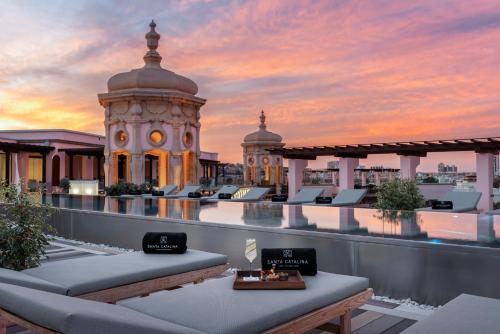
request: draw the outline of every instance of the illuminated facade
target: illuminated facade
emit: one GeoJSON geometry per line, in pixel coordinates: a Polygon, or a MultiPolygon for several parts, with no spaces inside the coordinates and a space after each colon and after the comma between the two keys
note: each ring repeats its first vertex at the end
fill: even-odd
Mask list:
{"type": "Polygon", "coordinates": [[[259,130],[244,137],[244,142],[241,144],[243,148],[244,180],[245,185],[255,185],[259,186],[274,185],[278,186],[284,183],[283,176],[283,160],[281,156],[272,155],[266,150],[272,148],[281,148],[286,144],[282,142],[282,137],[267,130],[264,111],[261,110],[259,130]]]}
{"type": "Polygon", "coordinates": [[[164,69],[160,65],[162,58],[156,50],[160,36],[155,30],[156,24],[151,21],[150,30],[146,35],[148,50],[143,58],[145,62],[144,67],[129,72],[116,74],[108,80],[108,92],[98,95],[100,104],[105,108],[105,127],[106,139],[104,153],[105,160],[104,167],[106,178],[106,185],[114,184],[121,180],[138,184],[151,181],[160,187],[169,184],[176,184],[180,190],[185,184],[198,184],[199,180],[200,162],[200,109],[207,101],[196,96],[198,88],[194,82],[171,71],[164,69]]]}

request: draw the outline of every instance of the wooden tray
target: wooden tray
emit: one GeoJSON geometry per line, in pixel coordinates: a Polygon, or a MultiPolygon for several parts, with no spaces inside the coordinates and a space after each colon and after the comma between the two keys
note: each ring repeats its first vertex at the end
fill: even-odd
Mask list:
{"type": "MultiPolygon", "coordinates": [[[[233,285],[233,289],[240,290],[264,290],[268,289],[285,290],[296,290],[305,289],[306,287],[305,283],[299,271],[293,270],[279,270],[279,272],[287,272],[289,276],[287,281],[244,281],[242,277],[247,277],[250,275],[250,271],[238,271],[235,273],[235,277],[233,285]]],[[[260,271],[252,271],[252,276],[260,277],[260,271]]]]}

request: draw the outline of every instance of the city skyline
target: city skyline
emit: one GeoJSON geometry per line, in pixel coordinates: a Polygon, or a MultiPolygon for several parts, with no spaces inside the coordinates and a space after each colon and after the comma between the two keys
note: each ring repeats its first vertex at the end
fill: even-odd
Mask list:
{"type": "MultiPolygon", "coordinates": [[[[5,25],[0,37],[4,47],[0,59],[0,121],[3,129],[64,128],[103,134],[103,113],[95,94],[105,92],[107,79],[113,74],[142,66],[141,59],[144,52],[144,34],[151,17],[156,20],[161,37],[159,51],[164,58],[164,67],[193,79],[200,88],[199,96],[209,99],[202,111],[202,149],[217,152],[224,161],[241,162],[242,154],[240,144],[245,135],[257,129],[260,109],[266,110],[269,130],[280,134],[288,145],[341,144],[389,141],[497,136],[500,132],[500,99],[498,92],[500,73],[500,23],[500,3],[479,0],[472,9],[467,1],[405,3],[375,1],[362,5],[357,2],[268,2],[196,1],[136,3],[132,2],[49,2],[20,1],[4,4],[0,17],[5,25]]],[[[455,153],[450,155],[432,154],[422,160],[419,170],[435,170],[439,161],[456,164],[463,171],[474,171],[473,153],[455,153]]],[[[360,164],[398,167],[397,156],[374,156],[360,164]]],[[[329,158],[309,164],[314,167],[323,167],[329,158]]]]}

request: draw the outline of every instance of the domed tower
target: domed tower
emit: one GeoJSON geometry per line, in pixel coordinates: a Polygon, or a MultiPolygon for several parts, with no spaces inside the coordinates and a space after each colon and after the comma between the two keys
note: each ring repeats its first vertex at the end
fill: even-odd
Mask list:
{"type": "Polygon", "coordinates": [[[244,178],[245,185],[276,185],[278,188],[283,182],[283,164],[282,157],[271,155],[266,149],[279,148],[285,146],[280,135],[267,131],[267,127],[265,122],[266,118],[263,110],[261,112],[259,130],[245,136],[244,141],[242,144],[243,150],[244,178]]]}
{"type": "Polygon", "coordinates": [[[146,37],[148,50],[143,58],[145,65],[141,68],[114,75],[107,81],[108,93],[98,94],[99,103],[105,108],[105,129],[106,133],[105,156],[105,165],[106,185],[114,184],[121,180],[138,184],[150,182],[161,187],[167,184],[176,184],[180,190],[187,183],[198,184],[198,163],[200,152],[200,108],[205,104],[206,100],[196,96],[199,88],[193,81],[161,67],[162,58],[157,51],[160,35],[155,31],[156,24],[152,21],[146,37]]]}

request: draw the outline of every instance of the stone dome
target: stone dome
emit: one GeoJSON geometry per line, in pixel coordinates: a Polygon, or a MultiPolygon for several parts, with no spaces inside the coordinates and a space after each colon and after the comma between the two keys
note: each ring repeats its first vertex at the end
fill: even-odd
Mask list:
{"type": "Polygon", "coordinates": [[[185,77],[179,75],[171,71],[164,69],[160,65],[162,58],[156,50],[158,47],[158,41],[161,37],[155,30],[156,25],[153,20],[150,24],[150,30],[146,35],[147,45],[149,49],[143,58],[145,62],[145,66],[139,69],[135,69],[128,72],[120,73],[113,76],[108,80],[108,92],[111,92],[128,89],[144,88],[168,90],[174,90],[194,95],[198,93],[198,86],[191,80],[185,77]]]}
{"type": "Polygon", "coordinates": [[[244,137],[244,143],[260,143],[264,144],[268,143],[270,144],[281,143],[282,139],[280,135],[274,133],[266,130],[265,117],[264,111],[261,111],[260,120],[259,130],[255,132],[251,133],[244,137]]]}

